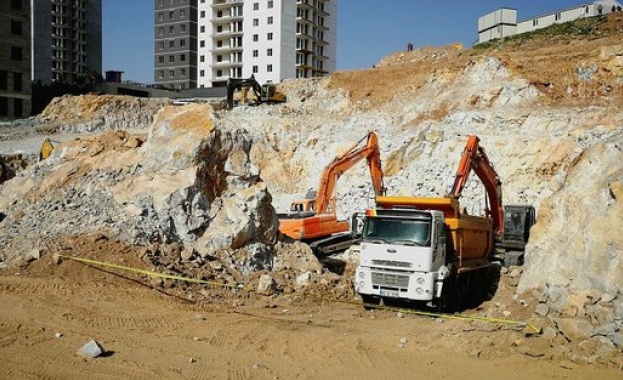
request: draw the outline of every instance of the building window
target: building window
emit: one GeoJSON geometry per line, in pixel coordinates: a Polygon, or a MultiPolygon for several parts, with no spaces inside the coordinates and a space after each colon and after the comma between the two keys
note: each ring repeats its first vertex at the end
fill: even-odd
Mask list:
{"type": "Polygon", "coordinates": [[[205,11],[201,11],[200,16],[201,18],[205,18],[206,14],[206,13],[205,11]]]}
{"type": "Polygon", "coordinates": [[[200,28],[200,32],[203,33],[205,33],[205,27],[203,24],[200,28]]]}
{"type": "Polygon", "coordinates": [[[186,12],[183,8],[181,11],[180,9],[180,17],[183,18],[186,16],[186,12]]]}
{"type": "Polygon", "coordinates": [[[220,48],[221,47],[223,46],[223,42],[222,40],[218,40],[216,46],[220,48]]]}
{"type": "Polygon", "coordinates": [[[220,77],[222,76],[222,70],[217,70],[217,75],[215,76],[220,77]]]}
{"type": "Polygon", "coordinates": [[[221,11],[217,11],[217,18],[222,18],[223,16],[223,12],[221,11]]]}
{"type": "Polygon", "coordinates": [[[22,85],[23,77],[22,73],[13,73],[13,88],[15,92],[21,92],[23,89],[22,85]]]}
{"type": "Polygon", "coordinates": [[[170,48],[174,48],[175,46],[175,42],[174,40],[170,40],[169,42],[169,46],[170,48]]]}
{"type": "Polygon", "coordinates": [[[186,24],[181,24],[180,27],[181,32],[186,32],[186,24]]]}
{"type": "Polygon", "coordinates": [[[187,40],[183,39],[181,40],[180,41],[180,46],[182,47],[186,46],[186,41],[187,40]]]}
{"type": "Polygon", "coordinates": [[[186,70],[187,69],[184,68],[180,69],[180,75],[183,77],[187,76],[186,75],[186,70]]]}
{"type": "Polygon", "coordinates": [[[163,50],[164,48],[164,42],[159,42],[158,45],[158,50],[163,50]]]}
{"type": "Polygon", "coordinates": [[[274,1],[270,0],[268,2],[267,8],[270,9],[274,8],[273,7],[273,2],[274,1]]]}
{"type": "Polygon", "coordinates": [[[0,90],[7,90],[8,86],[8,74],[6,71],[2,70],[0,70],[0,90]]]}
{"type": "Polygon", "coordinates": [[[259,51],[257,50],[253,50],[253,57],[258,57],[259,55],[259,51]]]}
{"type": "Polygon", "coordinates": [[[273,23],[273,16],[269,16],[267,19],[267,23],[268,25],[272,25],[273,23]]]}
{"type": "Polygon", "coordinates": [[[254,73],[258,73],[258,66],[256,65],[255,64],[252,68],[252,72],[254,73]]]}
{"type": "Polygon", "coordinates": [[[218,55],[216,60],[218,61],[216,62],[222,62],[223,58],[222,55],[218,55]]]}
{"type": "Polygon", "coordinates": [[[158,35],[162,36],[163,34],[164,36],[164,29],[163,27],[159,27],[158,30],[158,35]]]}
{"type": "Polygon", "coordinates": [[[555,20],[557,21],[561,20],[561,13],[556,13],[555,16],[555,20]]]}
{"type": "Polygon", "coordinates": [[[259,20],[258,18],[254,18],[253,21],[253,26],[259,26],[259,20]]]}
{"type": "Polygon", "coordinates": [[[183,83],[179,85],[179,89],[182,90],[184,90],[186,86],[187,85],[183,83]]]}
{"type": "Polygon", "coordinates": [[[164,71],[158,71],[158,77],[159,79],[163,79],[164,77],[164,71]]]}
{"type": "Polygon", "coordinates": [[[173,26],[169,26],[169,34],[174,34],[175,32],[175,27],[173,26]]]}
{"type": "Polygon", "coordinates": [[[267,65],[267,72],[272,72],[273,67],[272,64],[268,64],[270,65],[267,65]]]}
{"type": "Polygon", "coordinates": [[[16,117],[22,117],[23,115],[23,103],[22,99],[16,98],[13,99],[14,105],[13,116],[16,117]]]}
{"type": "Polygon", "coordinates": [[[169,62],[174,62],[175,60],[173,55],[170,55],[169,58],[169,62]]]}
{"type": "Polygon", "coordinates": [[[253,10],[257,11],[258,9],[259,11],[259,3],[255,2],[257,3],[253,3],[253,10]]]}
{"type": "Polygon", "coordinates": [[[11,20],[11,34],[16,35],[22,35],[22,22],[14,21],[16,20],[11,20]]]}
{"type": "Polygon", "coordinates": [[[533,26],[538,26],[538,19],[533,19],[533,26]]]}
{"type": "Polygon", "coordinates": [[[158,21],[164,21],[164,13],[160,12],[159,14],[158,12],[158,21]]]}
{"type": "Polygon", "coordinates": [[[169,76],[170,78],[174,78],[175,76],[175,70],[169,70],[169,76]]]}
{"type": "Polygon", "coordinates": [[[185,62],[186,60],[186,56],[185,54],[181,54],[180,57],[180,61],[185,62]]]}
{"type": "Polygon", "coordinates": [[[271,32],[270,31],[267,35],[267,39],[270,41],[271,40],[273,40],[273,33],[271,32]]]}
{"type": "Polygon", "coordinates": [[[259,41],[259,35],[257,34],[253,34],[253,41],[255,42],[259,41]]]}
{"type": "Polygon", "coordinates": [[[267,50],[267,56],[272,56],[273,54],[273,50],[274,49],[270,48],[268,49],[267,50]]]}
{"type": "Polygon", "coordinates": [[[11,49],[11,59],[17,61],[21,61],[23,60],[22,49],[23,48],[19,47],[12,46],[11,49]]]}
{"type": "Polygon", "coordinates": [[[4,97],[0,97],[0,116],[8,116],[8,98],[4,97]]]}
{"type": "Polygon", "coordinates": [[[202,55],[200,57],[200,62],[205,62],[205,57],[206,56],[202,55]]]}
{"type": "Polygon", "coordinates": [[[164,0],[158,0],[158,6],[163,6],[164,4],[164,0]]]}
{"type": "Polygon", "coordinates": [[[217,25],[217,33],[221,33],[223,30],[223,26],[219,25],[218,27],[217,25]]]}
{"type": "Polygon", "coordinates": [[[205,75],[205,70],[200,70],[200,77],[204,77],[205,75]]]}
{"type": "Polygon", "coordinates": [[[201,40],[200,43],[200,47],[203,47],[201,48],[205,47],[205,40],[201,40]]]}
{"type": "Polygon", "coordinates": [[[164,56],[159,56],[158,59],[159,63],[164,63],[164,60],[165,62],[164,56]]]}
{"type": "Polygon", "coordinates": [[[169,11],[169,19],[173,19],[174,17],[174,13],[176,12],[172,11],[169,11]]]}
{"type": "Polygon", "coordinates": [[[22,10],[23,8],[22,1],[24,0],[12,0],[11,3],[11,8],[15,10],[22,10]]]}

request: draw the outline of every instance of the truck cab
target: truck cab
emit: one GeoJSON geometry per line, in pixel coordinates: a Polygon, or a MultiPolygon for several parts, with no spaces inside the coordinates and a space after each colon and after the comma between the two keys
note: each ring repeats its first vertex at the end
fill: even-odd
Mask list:
{"type": "Polygon", "coordinates": [[[355,286],[357,291],[367,303],[382,298],[407,299],[421,301],[430,301],[441,296],[442,281],[449,276],[446,253],[447,235],[443,212],[435,210],[393,209],[389,210],[377,209],[368,211],[365,216],[360,249],[360,264],[356,271],[355,286]]]}

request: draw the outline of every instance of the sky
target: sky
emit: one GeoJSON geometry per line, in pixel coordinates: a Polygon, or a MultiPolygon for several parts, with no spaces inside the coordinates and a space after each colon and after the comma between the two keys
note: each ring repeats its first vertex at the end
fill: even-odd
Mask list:
{"type": "MultiPolygon", "coordinates": [[[[416,48],[424,46],[440,46],[458,42],[469,48],[477,39],[477,21],[480,16],[503,7],[517,8],[519,21],[590,2],[573,0],[367,0],[338,0],[337,37],[337,70],[346,70],[370,67],[379,62],[381,58],[399,50],[405,50],[410,42],[416,48]]],[[[131,80],[143,83],[153,83],[153,47],[154,25],[153,14],[154,0],[103,0],[103,70],[124,70],[124,80],[131,80]]]]}

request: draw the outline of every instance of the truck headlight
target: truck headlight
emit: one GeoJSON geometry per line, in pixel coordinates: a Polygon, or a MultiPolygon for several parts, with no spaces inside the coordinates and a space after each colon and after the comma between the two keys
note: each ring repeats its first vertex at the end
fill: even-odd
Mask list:
{"type": "Polygon", "coordinates": [[[359,281],[358,288],[360,289],[364,289],[365,287],[365,282],[361,281],[360,283],[359,281]]]}
{"type": "Polygon", "coordinates": [[[359,278],[362,279],[365,277],[365,273],[363,272],[359,272],[359,278]]]}
{"type": "Polygon", "coordinates": [[[419,287],[417,288],[416,289],[416,293],[419,295],[423,294],[423,289],[419,287]]]}
{"type": "Polygon", "coordinates": [[[425,283],[425,279],[422,277],[420,277],[416,279],[417,284],[422,285],[425,283]]]}

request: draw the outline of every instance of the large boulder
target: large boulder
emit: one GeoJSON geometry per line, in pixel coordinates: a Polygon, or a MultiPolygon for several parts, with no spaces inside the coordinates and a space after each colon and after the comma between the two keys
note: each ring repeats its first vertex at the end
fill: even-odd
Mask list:
{"type": "MultiPolygon", "coordinates": [[[[157,114],[145,142],[123,131],[108,132],[99,136],[58,146],[50,159],[37,165],[3,186],[0,198],[0,210],[8,216],[0,225],[0,234],[5,257],[15,257],[35,240],[40,245],[61,236],[103,231],[113,238],[135,244],[178,241],[185,250],[198,252],[202,256],[215,256],[217,252],[251,247],[248,254],[255,258],[273,244],[277,236],[278,224],[271,197],[249,157],[253,142],[245,130],[219,128],[211,106],[194,104],[183,107],[166,107],[157,114]]],[[[253,260],[242,260],[247,267],[253,260]]],[[[263,261],[271,259],[262,253],[263,261]]],[[[257,262],[261,267],[267,263],[257,262]]]]}

